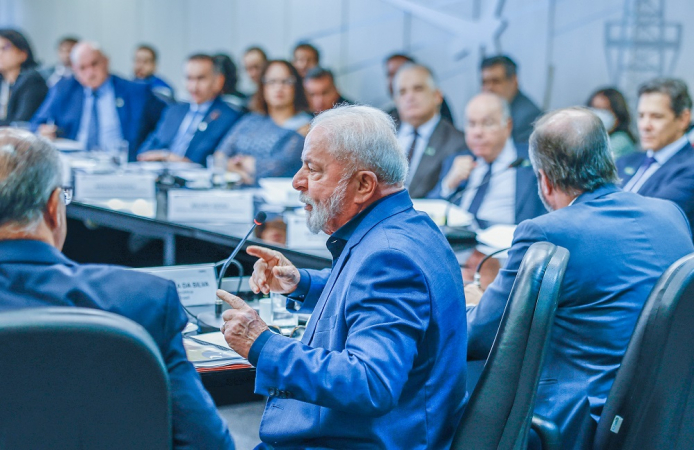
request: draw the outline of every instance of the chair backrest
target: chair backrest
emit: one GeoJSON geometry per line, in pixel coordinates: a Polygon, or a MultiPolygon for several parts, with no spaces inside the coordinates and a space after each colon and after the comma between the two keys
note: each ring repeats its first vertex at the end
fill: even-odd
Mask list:
{"type": "Polygon", "coordinates": [[[67,307],[21,309],[0,314],[0,449],[24,448],[29,449],[171,449],[171,410],[167,371],[156,344],[144,328],[129,319],[110,313],[91,309],[67,307]]]}
{"type": "Polygon", "coordinates": [[[694,449],[694,253],[675,262],[661,277],[649,296],[637,323],[603,410],[597,429],[594,443],[595,449],[662,449],[673,450],[694,449]]]}
{"type": "Polygon", "coordinates": [[[489,356],[475,389],[472,394],[453,441],[452,450],[471,449],[480,450],[525,448],[539,380],[562,283],[569,257],[567,250],[547,242],[539,242],[529,247],[522,261],[489,356]]]}

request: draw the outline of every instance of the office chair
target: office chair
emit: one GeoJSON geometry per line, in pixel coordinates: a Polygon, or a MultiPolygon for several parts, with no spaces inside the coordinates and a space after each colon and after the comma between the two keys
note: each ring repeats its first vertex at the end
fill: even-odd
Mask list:
{"type": "Polygon", "coordinates": [[[489,356],[453,439],[452,450],[525,449],[533,413],[534,401],[562,283],[569,257],[567,250],[547,242],[538,242],[529,247],[521,264],[489,356]]]}
{"type": "Polygon", "coordinates": [[[171,449],[171,409],[167,371],[156,344],[144,328],[129,319],[110,313],[91,309],[68,307],[52,307],[17,310],[0,314],[0,439],[0,449],[80,449],[84,450],[171,449]]]}
{"type": "Polygon", "coordinates": [[[694,448],[694,253],[674,263],[661,277],[651,293],[642,311],[603,410],[597,429],[594,444],[595,450],[628,449],[658,449],[677,450],[694,448]]]}

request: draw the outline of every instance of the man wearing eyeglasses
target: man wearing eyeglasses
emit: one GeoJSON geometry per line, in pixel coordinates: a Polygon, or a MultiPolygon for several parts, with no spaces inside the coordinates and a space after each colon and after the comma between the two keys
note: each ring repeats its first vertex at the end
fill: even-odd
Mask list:
{"type": "Polygon", "coordinates": [[[474,156],[462,154],[448,158],[442,167],[440,183],[431,195],[449,199],[458,203],[475,217],[478,227],[483,229],[495,224],[517,224],[526,219],[534,218],[546,212],[537,192],[537,180],[528,161],[528,145],[515,143],[511,138],[513,125],[508,104],[502,97],[492,93],[481,93],[471,99],[466,108],[465,137],[467,145],[474,156]]]}
{"type": "Polygon", "coordinates": [[[103,265],[82,265],[68,259],[61,252],[66,236],[66,205],[70,200],[70,191],[61,187],[61,165],[58,153],[49,142],[26,131],[0,127],[0,312],[35,307],[58,306],[102,309],[124,316],[142,325],[156,342],[167,368],[170,384],[172,412],[173,448],[234,449],[226,424],[218,415],[194,368],[187,360],[182,341],[181,331],[187,323],[187,317],[181,305],[173,282],[146,274],[103,265]]]}

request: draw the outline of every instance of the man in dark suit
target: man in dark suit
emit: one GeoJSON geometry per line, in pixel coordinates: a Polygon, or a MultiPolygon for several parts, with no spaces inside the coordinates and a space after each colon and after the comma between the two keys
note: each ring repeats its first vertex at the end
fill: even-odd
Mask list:
{"type": "Polygon", "coordinates": [[[207,157],[213,153],[222,139],[242,114],[227,105],[220,96],[224,82],[224,76],[220,73],[211,56],[202,54],[196,54],[189,57],[186,66],[186,86],[191,99],[191,103],[171,105],[164,113],[155,131],[140,148],[138,159],[148,161],[190,161],[205,165],[207,157]]]}
{"type": "MultiPolygon", "coordinates": [[[[535,413],[554,421],[562,433],[563,449],[590,449],[597,422],[642,308],[651,290],[662,273],[679,258],[694,251],[688,223],[684,213],[673,202],[647,198],[616,188],[617,173],[609,147],[608,135],[599,118],[584,108],[570,108],[550,113],[539,120],[530,139],[530,158],[539,180],[542,198],[553,212],[524,222],[517,227],[506,265],[482,296],[477,306],[468,307],[469,358],[483,360],[487,358],[523,257],[529,246],[536,242],[547,241],[570,250],[570,257],[563,283],[536,399],[535,413]]],[[[466,300],[473,303],[480,297],[479,289],[470,284],[466,291],[466,300]]]]}
{"type": "Polygon", "coordinates": [[[450,156],[463,151],[465,147],[465,136],[448,121],[442,119],[440,112],[442,96],[429,69],[423,66],[410,63],[402,66],[396,75],[393,83],[395,100],[401,122],[398,129],[398,141],[409,162],[408,176],[405,184],[409,191],[411,198],[422,198],[427,196],[437,184],[443,162],[450,156]]]}
{"type": "Polygon", "coordinates": [[[256,392],[270,397],[260,427],[261,440],[277,448],[333,448],[448,449],[466,403],[465,332],[462,283],[457,262],[443,235],[426,215],[415,211],[404,185],[408,165],[398,145],[390,117],[378,109],[362,106],[343,106],[326,111],[315,118],[302,155],[303,165],[292,182],[306,204],[308,229],[332,234],[326,245],[334,258],[332,271],[297,270],[281,253],[256,246],[247,251],[258,258],[250,284],[254,291],[286,293],[312,315],[301,342],[271,333],[253,310],[236,297],[220,290],[218,294],[235,308],[225,313],[223,330],[228,344],[256,366],[256,392]]]}
{"type": "Polygon", "coordinates": [[[331,108],[337,105],[349,104],[353,104],[353,102],[343,97],[338,89],[337,89],[332,71],[319,67],[315,67],[309,70],[303,81],[304,88],[311,112],[316,115],[323,111],[331,108]]]}
{"type": "Polygon", "coordinates": [[[617,165],[624,190],[638,193],[645,196],[667,199],[676,203],[684,210],[691,224],[694,224],[694,150],[686,135],[691,117],[692,100],[684,81],[672,79],[656,79],[642,85],[639,90],[638,117],[638,127],[641,145],[647,151],[633,153],[618,159],[617,165]]]}
{"type": "Polygon", "coordinates": [[[134,68],[133,66],[134,81],[139,81],[143,82],[149,86],[153,93],[167,103],[171,103],[175,100],[174,91],[170,84],[160,77],[156,75],[158,58],[157,52],[152,46],[144,44],[140,44],[136,50],[134,58],[134,68]]]}
{"type": "Polygon", "coordinates": [[[112,266],[79,264],[66,258],[61,251],[66,235],[66,204],[70,201],[61,185],[62,170],[58,152],[45,140],[24,131],[0,128],[0,311],[49,306],[82,307],[106,310],[126,317],[140,324],[151,334],[159,349],[168,371],[171,395],[173,444],[175,449],[234,449],[226,424],[218,415],[193,366],[187,361],[181,333],[187,322],[187,317],[179,301],[174,283],[157,277],[112,266]]]}
{"type": "Polygon", "coordinates": [[[71,58],[75,77],[62,80],[50,89],[47,97],[32,119],[32,128],[44,136],[53,139],[60,137],[79,141],[88,150],[98,149],[105,150],[119,146],[124,140],[128,142],[130,160],[134,160],[137,150],[147,136],[155,127],[165,105],[162,101],[156,99],[147,85],[126,80],[109,73],[109,62],[96,43],[80,42],[72,50],[71,58]]]}
{"type": "Polygon", "coordinates": [[[524,220],[533,218],[547,212],[538,195],[537,180],[528,160],[528,145],[514,143],[510,137],[514,126],[508,105],[502,97],[492,93],[481,93],[471,99],[466,108],[465,139],[474,156],[467,154],[449,156],[442,166],[440,183],[430,196],[434,197],[449,198],[474,215],[478,226],[482,228],[498,224],[517,224],[524,220]],[[459,199],[455,192],[462,193],[459,199]]]}
{"type": "Polygon", "coordinates": [[[501,96],[509,103],[514,126],[512,135],[515,143],[527,143],[532,130],[532,124],[542,113],[541,109],[532,102],[519,88],[516,64],[510,57],[502,55],[486,58],[481,62],[482,91],[491,92],[501,96]]]}

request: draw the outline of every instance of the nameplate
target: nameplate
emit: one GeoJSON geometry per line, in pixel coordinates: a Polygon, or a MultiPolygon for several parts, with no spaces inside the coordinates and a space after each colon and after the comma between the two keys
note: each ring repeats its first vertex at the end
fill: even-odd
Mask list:
{"type": "Polygon", "coordinates": [[[190,265],[161,267],[139,268],[133,270],[144,272],[172,281],[176,284],[177,291],[181,302],[184,306],[190,306],[211,305],[215,303],[216,297],[216,289],[217,285],[214,264],[201,264],[199,265],[190,265]]]}
{"type": "Polygon", "coordinates": [[[155,197],[155,187],[156,175],[149,173],[134,173],[92,174],[76,171],[74,178],[75,197],[77,200],[82,199],[137,199],[141,198],[146,199],[150,199],[155,197]]]}
{"type": "Polygon", "coordinates": [[[253,192],[247,191],[207,190],[203,191],[187,190],[170,190],[168,194],[167,215],[168,220],[178,222],[212,222],[251,223],[253,219],[253,192]]]}
{"type": "Polygon", "coordinates": [[[305,215],[293,214],[290,213],[285,215],[285,220],[287,224],[287,247],[293,249],[323,249],[325,248],[328,237],[325,233],[321,232],[314,234],[308,229],[305,215]]]}

